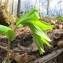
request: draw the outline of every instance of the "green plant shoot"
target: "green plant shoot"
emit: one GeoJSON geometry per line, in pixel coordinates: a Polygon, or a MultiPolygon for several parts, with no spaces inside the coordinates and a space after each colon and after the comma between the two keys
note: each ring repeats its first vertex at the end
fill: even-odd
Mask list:
{"type": "Polygon", "coordinates": [[[12,41],[15,37],[15,32],[10,28],[6,26],[2,25],[0,25],[0,34],[5,34],[8,38],[9,41],[12,41]]]}
{"type": "Polygon", "coordinates": [[[52,46],[48,43],[51,41],[48,36],[46,32],[45,31],[45,30],[49,30],[53,28],[54,26],[51,25],[43,21],[41,21],[39,16],[37,12],[39,11],[37,10],[39,9],[35,8],[33,9],[22,16],[18,19],[16,25],[16,29],[18,27],[25,26],[29,26],[29,27],[33,33],[34,39],[35,37],[36,44],[39,50],[40,54],[43,54],[45,52],[44,48],[44,44],[48,45],[46,46],[52,46]]]}
{"type": "Polygon", "coordinates": [[[10,63],[9,59],[10,57],[9,58],[10,46],[10,41],[12,41],[15,37],[15,32],[14,32],[16,28],[23,26],[29,26],[29,27],[33,33],[33,35],[35,39],[36,44],[39,50],[40,54],[43,54],[45,52],[44,48],[44,44],[48,45],[46,46],[51,46],[49,42],[50,41],[51,41],[48,36],[46,32],[44,31],[52,29],[54,26],[51,25],[43,21],[41,21],[39,16],[37,12],[38,12],[38,8],[35,8],[33,9],[22,16],[17,20],[16,25],[16,27],[13,31],[11,28],[1,25],[0,26],[0,34],[5,34],[8,38],[8,47],[7,45],[8,50],[7,57],[7,62],[10,63]]]}
{"type": "Polygon", "coordinates": [[[15,33],[11,28],[1,25],[0,26],[0,34],[5,34],[8,38],[8,43],[7,50],[8,48],[7,53],[7,63],[10,63],[10,59],[9,61],[10,58],[9,56],[10,48],[10,41],[12,41],[15,37],[15,33]]]}

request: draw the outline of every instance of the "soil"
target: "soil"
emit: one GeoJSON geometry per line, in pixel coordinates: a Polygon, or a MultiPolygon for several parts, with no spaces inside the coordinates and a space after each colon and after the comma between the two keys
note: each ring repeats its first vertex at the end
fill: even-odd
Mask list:
{"type": "MultiPolygon", "coordinates": [[[[35,43],[35,41],[33,37],[33,33],[32,32],[28,26],[24,27],[21,27],[16,30],[16,36],[15,40],[11,41],[10,46],[10,59],[11,63],[59,63],[60,60],[60,63],[63,63],[63,59],[62,61],[63,55],[63,47],[62,49],[63,45],[63,23],[55,19],[54,20],[50,19],[49,19],[48,23],[50,23],[56,27],[52,30],[45,31],[48,33],[48,34],[51,40],[52,40],[51,43],[53,46],[49,47],[45,45],[45,53],[42,55],[40,55],[37,47],[35,43]]],[[[7,48],[7,44],[8,40],[6,36],[4,35],[0,35],[0,63],[6,63],[7,48]]],[[[48,21],[46,20],[45,20],[46,22],[48,21]]]]}

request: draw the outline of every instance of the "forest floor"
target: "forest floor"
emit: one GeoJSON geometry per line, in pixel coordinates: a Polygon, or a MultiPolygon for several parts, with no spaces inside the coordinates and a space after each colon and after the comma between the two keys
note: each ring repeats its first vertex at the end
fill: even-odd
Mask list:
{"type": "MultiPolygon", "coordinates": [[[[37,47],[35,43],[35,40],[34,40],[32,31],[30,30],[28,26],[24,27],[21,27],[16,30],[16,36],[15,40],[11,41],[10,46],[10,59],[11,63],[60,63],[58,62],[63,63],[63,59],[62,61],[63,56],[62,51],[63,53],[63,48],[62,50],[63,44],[63,22],[60,21],[56,19],[45,18],[41,19],[55,26],[56,27],[52,30],[48,30],[46,31],[48,34],[51,40],[52,40],[51,43],[53,46],[49,47],[45,45],[45,53],[42,55],[40,55],[37,47]]],[[[2,35],[0,35],[0,63],[6,63],[6,59],[7,49],[7,44],[8,40],[6,36],[2,35]]],[[[12,27],[13,29],[13,26],[12,27]]]]}

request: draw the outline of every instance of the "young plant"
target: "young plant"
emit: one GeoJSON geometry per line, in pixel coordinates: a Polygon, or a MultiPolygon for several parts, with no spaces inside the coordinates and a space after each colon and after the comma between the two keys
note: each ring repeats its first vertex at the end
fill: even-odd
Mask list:
{"type": "Polygon", "coordinates": [[[7,63],[10,63],[9,59],[10,57],[9,58],[10,46],[10,41],[12,41],[15,37],[15,32],[11,29],[5,26],[1,25],[0,26],[0,34],[5,34],[8,38],[8,43],[7,50],[8,48],[7,55],[7,63]]]}
{"type": "Polygon", "coordinates": [[[29,27],[33,33],[33,35],[36,41],[36,44],[39,50],[40,54],[43,54],[45,52],[44,49],[44,44],[49,45],[47,46],[51,46],[48,41],[51,41],[48,36],[46,32],[44,31],[47,30],[54,28],[53,27],[53,26],[43,21],[41,21],[39,16],[37,12],[39,11],[37,10],[39,9],[35,8],[33,9],[22,16],[18,19],[16,23],[16,27],[14,30],[11,29],[5,26],[1,25],[0,26],[0,34],[5,34],[8,38],[8,44],[7,49],[8,47],[7,56],[7,63],[10,63],[9,59],[10,57],[9,58],[10,46],[10,41],[12,41],[15,37],[15,32],[14,32],[16,29],[17,28],[23,26],[29,26],[29,27]]]}
{"type": "Polygon", "coordinates": [[[35,37],[36,44],[39,50],[40,54],[43,54],[45,52],[44,49],[44,44],[48,45],[46,46],[51,46],[49,43],[49,41],[51,41],[48,36],[46,32],[44,31],[47,30],[51,29],[55,26],[53,26],[43,21],[41,21],[39,16],[37,12],[38,12],[38,8],[35,8],[33,9],[22,16],[17,20],[16,24],[16,28],[15,29],[18,27],[25,26],[29,26],[29,27],[33,33],[34,39],[35,37]]]}

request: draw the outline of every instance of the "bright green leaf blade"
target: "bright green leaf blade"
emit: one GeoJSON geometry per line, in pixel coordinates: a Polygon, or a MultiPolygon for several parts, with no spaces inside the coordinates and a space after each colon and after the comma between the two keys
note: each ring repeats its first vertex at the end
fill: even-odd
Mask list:
{"type": "MultiPolygon", "coordinates": [[[[32,13],[34,14],[30,14],[32,15],[28,17],[22,21],[22,17],[21,16],[21,20],[19,18],[18,23],[19,21],[20,20],[20,23],[17,27],[23,26],[25,24],[21,24],[27,21],[32,19],[32,20],[36,20],[40,19],[39,14],[38,16],[37,12],[32,13]]],[[[31,21],[31,22],[32,22],[33,21],[31,21]]]]}
{"type": "Polygon", "coordinates": [[[9,41],[11,41],[15,39],[15,32],[13,30],[9,30],[6,32],[7,38],[8,36],[9,41]]]}
{"type": "Polygon", "coordinates": [[[13,30],[12,29],[2,25],[0,25],[0,34],[5,34],[8,38],[10,41],[14,39],[15,38],[15,34],[13,30]]]}
{"type": "Polygon", "coordinates": [[[51,41],[42,29],[41,29],[37,26],[34,25],[30,23],[28,24],[27,24],[30,28],[32,31],[33,32],[38,35],[44,38],[49,41],[51,41]]]}
{"type": "MultiPolygon", "coordinates": [[[[40,24],[40,28],[41,27],[45,30],[53,29],[54,27],[54,26],[50,24],[40,20],[39,21],[38,27],[40,24]]],[[[36,25],[38,22],[37,20],[36,25]]]]}
{"type": "Polygon", "coordinates": [[[35,20],[31,19],[31,20],[24,21],[27,22],[32,23],[34,25],[38,26],[43,30],[49,30],[50,28],[50,30],[55,27],[45,22],[39,20],[35,20]]]}
{"type": "Polygon", "coordinates": [[[32,18],[28,20],[33,20],[31,21],[35,20],[35,21],[41,18],[39,16],[37,13],[38,12],[34,12],[30,17],[32,18]]]}
{"type": "Polygon", "coordinates": [[[38,8],[35,8],[26,13],[17,20],[16,26],[18,26],[22,21],[26,20],[29,16],[33,14],[33,13],[38,11],[38,8]]]}
{"type": "Polygon", "coordinates": [[[36,43],[37,46],[41,55],[42,54],[46,51],[44,51],[44,47],[40,37],[34,33],[33,33],[36,43]]]}
{"type": "Polygon", "coordinates": [[[44,38],[49,41],[51,41],[45,33],[41,28],[38,28],[40,27],[33,24],[34,23],[26,22],[27,23],[23,23],[26,27],[28,25],[32,31],[33,32],[38,35],[44,38]]]}
{"type": "Polygon", "coordinates": [[[37,12],[34,12],[34,19],[40,19],[40,17],[37,12]]]}
{"type": "Polygon", "coordinates": [[[40,20],[39,21],[40,18],[35,9],[33,10],[35,11],[32,11],[33,9],[31,11],[30,10],[28,14],[28,12],[18,20],[16,24],[18,28],[19,25],[19,27],[22,26],[29,26],[33,33],[34,37],[36,41],[36,43],[41,54],[44,53],[44,48],[43,44],[45,44],[49,46],[50,46],[49,42],[47,41],[51,41],[45,32],[45,30],[51,29],[55,26],[53,26],[47,23],[40,20]],[[42,43],[42,41],[43,41],[43,42],[42,43]]]}
{"type": "Polygon", "coordinates": [[[44,43],[48,46],[52,46],[51,45],[46,39],[41,37],[41,39],[43,42],[44,43]]]}

